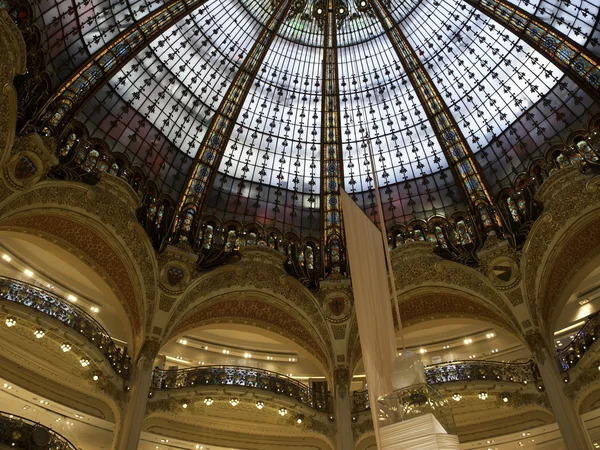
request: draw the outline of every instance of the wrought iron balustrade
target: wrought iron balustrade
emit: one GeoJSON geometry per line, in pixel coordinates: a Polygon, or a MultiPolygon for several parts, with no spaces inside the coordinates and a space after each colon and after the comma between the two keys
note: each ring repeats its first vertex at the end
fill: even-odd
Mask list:
{"type": "Polygon", "coordinates": [[[370,409],[369,397],[367,389],[360,391],[354,391],[351,399],[352,403],[351,408],[352,412],[357,412],[364,411],[370,409]]]}
{"type": "Polygon", "coordinates": [[[0,412],[0,443],[9,447],[22,450],[78,450],[70,441],[60,434],[40,424],[16,415],[10,414],[6,412],[0,412]]]}
{"type": "Polygon", "coordinates": [[[202,386],[241,386],[273,392],[293,399],[318,411],[332,413],[333,404],[329,392],[319,392],[300,382],[284,375],[274,372],[251,367],[237,366],[201,366],[174,370],[166,370],[154,369],[152,381],[152,388],[156,390],[178,389],[202,386]]]}
{"type": "MultiPolygon", "coordinates": [[[[525,363],[505,363],[494,361],[454,361],[456,362],[426,366],[425,371],[426,381],[428,385],[432,385],[457,381],[473,381],[482,380],[498,381],[520,383],[535,383],[539,378],[539,373],[534,361],[531,360],[525,363]]],[[[352,412],[358,412],[370,409],[369,401],[368,390],[363,391],[355,391],[352,396],[352,412]]]]}
{"type": "Polygon", "coordinates": [[[426,366],[425,370],[426,380],[429,385],[449,382],[458,381],[491,380],[520,383],[536,382],[539,377],[537,367],[532,359],[525,363],[506,363],[494,361],[481,361],[454,361],[456,362],[426,366]]]}
{"type": "Polygon", "coordinates": [[[116,373],[124,379],[128,379],[130,370],[130,359],[126,353],[126,349],[122,350],[116,346],[109,334],[96,320],[82,309],[54,293],[18,280],[4,277],[0,277],[0,301],[9,301],[36,310],[57,320],[81,334],[105,355],[116,373]]]}
{"type": "Polygon", "coordinates": [[[585,324],[580,329],[574,337],[574,339],[564,348],[559,351],[557,358],[561,371],[566,371],[574,367],[583,356],[590,348],[600,334],[600,312],[598,312],[593,315],[588,317],[585,324]]]}

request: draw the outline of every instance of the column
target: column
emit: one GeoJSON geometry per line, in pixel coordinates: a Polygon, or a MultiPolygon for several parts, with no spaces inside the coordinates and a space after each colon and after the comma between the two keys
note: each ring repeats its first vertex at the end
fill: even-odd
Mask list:
{"type": "Polygon", "coordinates": [[[146,406],[151,383],[154,361],[160,347],[157,341],[146,341],[143,346],[133,370],[131,382],[131,388],[127,396],[125,404],[118,422],[115,426],[115,433],[113,441],[113,450],[134,450],[138,448],[140,435],[145,414],[146,406]]]}
{"type": "Polygon", "coordinates": [[[563,438],[566,450],[578,450],[593,449],[592,443],[577,410],[571,400],[566,394],[564,390],[564,380],[560,373],[558,363],[556,359],[546,347],[544,339],[539,332],[533,332],[526,336],[527,343],[532,351],[542,379],[558,426],[563,438]]]}
{"type": "Polygon", "coordinates": [[[347,367],[335,369],[335,394],[334,398],[335,404],[335,419],[337,423],[337,430],[336,443],[337,449],[344,450],[350,450],[354,448],[352,427],[351,400],[349,389],[349,372],[347,367]]]}

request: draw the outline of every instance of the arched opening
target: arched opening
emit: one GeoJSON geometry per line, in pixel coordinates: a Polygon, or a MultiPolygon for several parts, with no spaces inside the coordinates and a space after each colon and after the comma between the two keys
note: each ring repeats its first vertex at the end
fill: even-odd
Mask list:
{"type": "Polygon", "coordinates": [[[77,305],[86,309],[110,334],[115,340],[126,346],[133,341],[133,331],[129,325],[126,312],[112,290],[106,282],[97,272],[70,252],[44,238],[13,231],[0,231],[0,251],[11,260],[2,259],[0,275],[27,282],[56,293],[64,297],[73,296],[77,305]]]}

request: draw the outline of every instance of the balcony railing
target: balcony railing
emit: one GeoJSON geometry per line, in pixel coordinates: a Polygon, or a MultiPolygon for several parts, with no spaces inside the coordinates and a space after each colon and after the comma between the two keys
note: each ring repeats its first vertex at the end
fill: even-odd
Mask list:
{"type": "MultiPolygon", "coordinates": [[[[426,381],[428,385],[432,385],[449,382],[460,381],[468,381],[485,380],[520,383],[535,383],[539,378],[538,368],[532,360],[525,363],[505,363],[493,361],[459,361],[448,363],[426,366],[425,371],[426,381]]],[[[358,412],[366,410],[370,408],[369,401],[368,390],[362,391],[355,391],[352,396],[352,412],[358,412]]]]}
{"type": "Polygon", "coordinates": [[[523,363],[506,363],[494,361],[483,361],[458,361],[428,366],[425,367],[425,372],[427,383],[431,385],[441,383],[457,381],[490,380],[520,383],[536,382],[539,377],[537,367],[533,360],[523,363]]]}
{"type": "Polygon", "coordinates": [[[378,409],[379,426],[383,427],[429,414],[433,415],[446,431],[449,434],[456,435],[456,427],[452,411],[447,399],[434,388],[425,383],[422,383],[400,389],[379,398],[377,403],[378,409]]]}
{"type": "Polygon", "coordinates": [[[4,412],[0,412],[0,444],[12,448],[24,450],[78,450],[69,440],[58,433],[40,424],[18,416],[4,412]]]}
{"type": "Polygon", "coordinates": [[[0,277],[0,301],[8,301],[31,308],[57,320],[84,336],[89,342],[104,354],[117,374],[124,379],[129,379],[130,359],[123,350],[116,346],[109,334],[95,319],[80,308],[70,302],[51,292],[18,280],[4,277],[0,277]]]}
{"type": "Polygon", "coordinates": [[[308,386],[282,374],[250,367],[238,366],[200,366],[183,369],[173,370],[165,370],[155,369],[152,380],[152,388],[158,390],[177,389],[204,386],[242,386],[271,392],[295,399],[295,400],[316,410],[331,414],[333,405],[331,398],[328,392],[315,391],[308,386]]]}
{"type": "Polygon", "coordinates": [[[595,341],[597,336],[600,336],[600,312],[598,312],[588,318],[586,322],[577,333],[569,345],[559,351],[557,358],[561,371],[566,371],[574,367],[583,356],[590,348],[595,341]]]}

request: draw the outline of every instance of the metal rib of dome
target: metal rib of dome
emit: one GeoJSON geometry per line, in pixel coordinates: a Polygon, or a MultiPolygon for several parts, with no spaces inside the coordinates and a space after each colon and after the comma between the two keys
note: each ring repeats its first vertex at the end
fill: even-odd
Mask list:
{"type": "MultiPolygon", "coordinates": [[[[368,160],[366,140],[371,137],[387,222],[397,223],[451,213],[469,207],[440,141],[416,90],[371,4],[363,0],[333,1],[296,0],[278,27],[252,82],[246,84],[245,98],[222,153],[214,156],[219,170],[200,209],[223,218],[282,225],[318,237],[323,226],[321,190],[322,174],[323,87],[324,29],[318,10],[334,5],[337,23],[337,81],[342,162],[339,171],[346,189],[367,212],[374,215],[373,176],[368,160]]],[[[599,108],[592,97],[557,62],[501,23],[472,0],[388,0],[385,4],[397,28],[414,51],[480,167],[482,179],[493,193],[508,185],[539,153],[542,145],[599,108]]],[[[280,3],[255,0],[209,0],[193,7],[183,2],[190,12],[175,24],[163,27],[161,36],[135,50],[135,56],[107,79],[98,80],[93,96],[80,103],[78,118],[93,135],[147,168],[160,189],[176,198],[182,196],[201,145],[246,57],[280,3]]],[[[85,1],[70,9],[71,2],[42,2],[39,6],[48,29],[55,80],[63,83],[89,57],[153,12],[166,7],[167,2],[109,2],[85,1]]],[[[575,2],[513,0],[504,4],[516,6],[564,36],[596,59],[600,59],[598,6],[587,0],[575,2]]]]}

